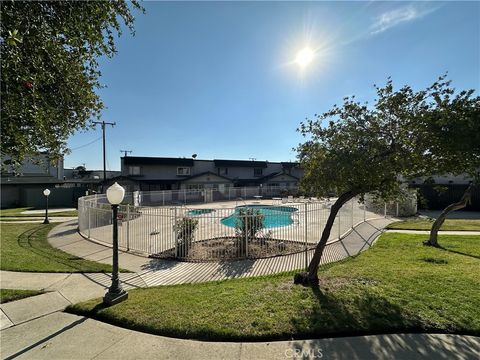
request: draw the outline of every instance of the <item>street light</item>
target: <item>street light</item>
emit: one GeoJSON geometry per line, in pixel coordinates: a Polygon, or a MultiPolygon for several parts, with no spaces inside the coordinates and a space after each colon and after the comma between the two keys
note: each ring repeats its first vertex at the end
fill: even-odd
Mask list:
{"type": "Polygon", "coordinates": [[[43,193],[45,195],[46,199],[45,217],[43,224],[48,224],[50,223],[48,217],[48,199],[51,192],[48,188],[44,190],[43,193]]]}
{"type": "Polygon", "coordinates": [[[107,305],[113,305],[128,299],[128,294],[122,287],[119,280],[118,259],[118,223],[117,219],[118,215],[118,209],[119,205],[123,200],[125,192],[124,188],[115,182],[113,185],[108,188],[106,192],[107,198],[112,207],[113,219],[113,249],[112,280],[112,284],[111,286],[105,295],[103,301],[107,305]]]}

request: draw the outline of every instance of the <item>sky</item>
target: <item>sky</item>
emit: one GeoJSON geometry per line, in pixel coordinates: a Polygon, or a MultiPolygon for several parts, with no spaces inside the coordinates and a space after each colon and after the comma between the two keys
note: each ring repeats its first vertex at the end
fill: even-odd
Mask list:
{"type": "MultiPolygon", "coordinates": [[[[303,140],[296,130],[301,121],[328,110],[335,104],[340,104],[345,96],[355,95],[361,102],[374,99],[374,84],[383,85],[390,75],[396,86],[409,85],[416,89],[425,88],[447,71],[455,89],[480,89],[480,2],[392,2],[356,1],[351,2],[143,2],[146,13],[135,12],[135,37],[125,31],[117,41],[117,54],[112,59],[100,58],[101,81],[106,87],[98,91],[106,106],[101,118],[108,122],[117,122],[115,127],[107,127],[107,170],[120,170],[120,150],[132,150],[131,156],[186,157],[197,154],[199,159],[250,159],[277,161],[295,161],[296,154],[293,148],[303,140]],[[303,68],[295,62],[297,53],[307,46],[315,53],[312,62],[303,68]]],[[[65,157],[65,169],[85,164],[88,170],[103,168],[101,131],[99,127],[95,130],[77,133],[67,141],[73,152],[65,157]]]]}

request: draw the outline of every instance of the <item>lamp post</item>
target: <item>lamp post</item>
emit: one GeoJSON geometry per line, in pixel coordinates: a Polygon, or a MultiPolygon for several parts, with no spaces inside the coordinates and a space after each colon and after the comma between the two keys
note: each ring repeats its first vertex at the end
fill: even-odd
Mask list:
{"type": "Polygon", "coordinates": [[[51,192],[48,188],[44,190],[43,193],[45,195],[46,199],[45,217],[43,224],[49,224],[48,213],[48,199],[51,192]]]}
{"type": "Polygon", "coordinates": [[[113,305],[128,299],[128,294],[122,287],[119,280],[118,259],[118,206],[123,200],[125,192],[124,188],[115,182],[113,185],[108,188],[106,192],[107,198],[112,207],[113,219],[113,244],[112,283],[103,300],[104,304],[109,305],[113,305]]]}

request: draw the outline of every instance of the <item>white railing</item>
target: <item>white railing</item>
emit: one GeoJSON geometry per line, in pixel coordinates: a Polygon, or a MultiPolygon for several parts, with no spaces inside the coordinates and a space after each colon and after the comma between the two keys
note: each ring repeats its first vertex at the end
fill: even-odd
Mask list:
{"type": "MultiPolygon", "coordinates": [[[[258,258],[303,252],[314,247],[320,238],[333,201],[290,196],[278,188],[233,188],[222,190],[188,190],[127,193],[125,198],[127,202],[119,207],[119,247],[124,250],[138,252],[155,257],[174,258],[192,261],[202,261],[247,258],[258,258]]],[[[89,239],[107,244],[112,243],[112,212],[104,193],[80,198],[78,206],[79,218],[79,232],[89,239]]],[[[330,242],[340,239],[356,225],[368,219],[386,216],[386,206],[366,206],[355,199],[345,204],[338,213],[330,237],[330,242]]]]}

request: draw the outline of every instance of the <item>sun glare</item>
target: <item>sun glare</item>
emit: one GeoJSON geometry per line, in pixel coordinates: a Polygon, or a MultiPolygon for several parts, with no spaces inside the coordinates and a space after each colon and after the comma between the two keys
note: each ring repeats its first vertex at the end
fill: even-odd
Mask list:
{"type": "Polygon", "coordinates": [[[297,55],[295,59],[295,63],[296,63],[302,68],[304,68],[312,62],[314,58],[314,53],[309,47],[305,47],[297,53],[297,55]]]}

